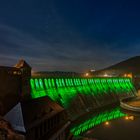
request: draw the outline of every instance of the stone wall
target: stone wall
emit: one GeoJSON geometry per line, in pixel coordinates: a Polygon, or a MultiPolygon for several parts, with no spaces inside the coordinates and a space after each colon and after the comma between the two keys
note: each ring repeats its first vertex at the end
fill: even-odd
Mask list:
{"type": "Polygon", "coordinates": [[[21,80],[20,80],[21,78],[21,74],[20,70],[16,69],[17,68],[4,67],[0,67],[0,114],[3,115],[17,103],[20,98],[21,90],[21,82],[20,84],[21,80]]]}

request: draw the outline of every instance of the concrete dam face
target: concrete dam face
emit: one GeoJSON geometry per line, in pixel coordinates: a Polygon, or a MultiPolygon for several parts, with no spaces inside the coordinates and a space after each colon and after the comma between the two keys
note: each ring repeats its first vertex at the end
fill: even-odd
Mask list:
{"type": "Polygon", "coordinates": [[[125,78],[121,77],[119,78],[31,78],[30,80],[31,90],[31,94],[32,98],[37,98],[45,96],[49,96],[53,101],[57,102],[67,109],[75,106],[75,111],[78,112],[81,108],[83,111],[83,109],[87,110],[89,109],[98,107],[103,105],[112,103],[123,98],[125,98],[135,96],[135,88],[130,78],[125,78]],[[76,107],[77,109],[77,111],[76,111],[76,107]]]}

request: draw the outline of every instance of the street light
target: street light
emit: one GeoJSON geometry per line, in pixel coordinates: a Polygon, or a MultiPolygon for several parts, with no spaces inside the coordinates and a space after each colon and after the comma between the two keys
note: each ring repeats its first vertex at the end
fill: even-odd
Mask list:
{"type": "Polygon", "coordinates": [[[86,73],[85,76],[88,77],[89,75],[89,73],[86,73]]]}
{"type": "Polygon", "coordinates": [[[108,77],[108,74],[106,73],[105,72],[104,77],[108,77]]]}

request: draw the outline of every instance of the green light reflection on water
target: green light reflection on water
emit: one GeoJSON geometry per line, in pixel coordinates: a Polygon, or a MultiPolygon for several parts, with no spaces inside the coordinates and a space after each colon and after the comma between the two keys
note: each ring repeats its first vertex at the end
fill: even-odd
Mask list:
{"type": "Polygon", "coordinates": [[[71,130],[71,132],[74,136],[78,136],[82,133],[87,131],[92,128],[105,122],[108,121],[119,118],[125,116],[127,116],[127,114],[121,112],[119,107],[117,107],[111,110],[108,110],[97,114],[89,119],[85,121],[80,124],[77,125],[71,128],[70,132],[71,130]]]}

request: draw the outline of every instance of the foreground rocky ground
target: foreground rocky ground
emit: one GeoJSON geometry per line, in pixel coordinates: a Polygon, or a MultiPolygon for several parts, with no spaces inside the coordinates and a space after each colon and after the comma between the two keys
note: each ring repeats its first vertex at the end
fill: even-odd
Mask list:
{"type": "Polygon", "coordinates": [[[0,118],[0,140],[21,140],[22,139],[21,136],[16,133],[13,129],[9,122],[8,122],[1,117],[0,118]]]}

